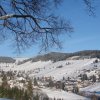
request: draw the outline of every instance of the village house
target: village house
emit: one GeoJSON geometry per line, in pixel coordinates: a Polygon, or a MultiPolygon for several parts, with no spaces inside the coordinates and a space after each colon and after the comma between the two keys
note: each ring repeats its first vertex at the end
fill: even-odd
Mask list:
{"type": "Polygon", "coordinates": [[[72,82],[74,81],[67,81],[65,84],[65,90],[69,92],[72,92],[74,87],[76,87],[77,86],[77,82],[76,81],[72,82]]]}
{"type": "Polygon", "coordinates": [[[56,89],[63,89],[64,91],[65,87],[65,83],[61,81],[57,81],[56,83],[55,81],[54,87],[55,85],[56,89]]]}

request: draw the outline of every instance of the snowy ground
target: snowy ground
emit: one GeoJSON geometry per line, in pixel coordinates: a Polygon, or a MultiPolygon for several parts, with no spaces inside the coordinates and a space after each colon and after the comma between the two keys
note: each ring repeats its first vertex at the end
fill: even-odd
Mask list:
{"type": "Polygon", "coordinates": [[[100,93],[100,82],[98,83],[94,83],[94,84],[84,88],[81,88],[80,91],[86,91],[89,92],[87,91],[92,92],[98,92],[99,91],[100,93]]]}
{"type": "MultiPolygon", "coordinates": [[[[41,61],[33,62],[29,61],[20,65],[14,64],[10,64],[0,63],[0,69],[6,71],[16,71],[14,70],[19,71],[25,71],[28,75],[29,73],[29,76],[41,77],[45,76],[46,77],[50,77],[48,76],[54,77],[55,80],[60,80],[64,78],[62,77],[66,77],[77,78],[78,75],[84,73],[84,70],[89,70],[94,68],[94,65],[98,66],[97,67],[97,69],[94,69],[96,70],[100,70],[100,62],[96,64],[92,63],[97,59],[95,58],[91,58],[93,59],[85,59],[81,60],[83,59],[77,60],[67,60],[55,62],[49,61],[41,61]]],[[[60,98],[64,100],[89,100],[89,99],[75,94],[66,92],[61,90],[47,89],[43,88],[42,91],[48,95],[48,97],[53,98],[60,98]]],[[[83,91],[89,91],[91,92],[96,91],[100,91],[100,83],[96,83],[94,84],[89,86],[79,90],[83,91]]],[[[89,71],[87,74],[89,76],[96,74],[94,70],[93,71],[92,69],[90,73],[89,71]]],[[[17,58],[17,62],[20,61],[22,61],[22,59],[17,58]]],[[[2,100],[1,98],[0,100],[2,100]]]]}
{"type": "Polygon", "coordinates": [[[89,99],[84,97],[71,93],[66,92],[62,90],[48,89],[43,89],[41,90],[49,96],[47,97],[54,99],[54,98],[57,99],[70,100],[91,100],[89,99]]]}
{"type": "MultiPolygon", "coordinates": [[[[49,61],[43,61],[33,62],[29,61],[25,63],[20,65],[14,64],[5,64],[5,65],[1,63],[0,66],[4,66],[2,67],[0,67],[0,69],[2,69],[6,71],[10,70],[15,71],[13,70],[20,71],[26,71],[24,72],[29,73],[29,75],[33,77],[33,76],[38,77],[44,77],[42,76],[50,77],[48,76],[54,77],[55,80],[60,80],[64,77],[76,77],[80,74],[81,74],[84,69],[89,69],[93,68],[93,65],[92,65],[95,60],[95,58],[91,59],[77,60],[67,60],[55,62],[49,61]],[[9,67],[4,67],[7,65],[9,67]],[[62,67],[59,67],[60,66],[62,67]]],[[[90,75],[94,73],[93,72],[91,73],[90,74],[90,75]]]]}
{"type": "Polygon", "coordinates": [[[0,98],[0,100],[13,100],[11,99],[10,99],[0,98]]]}

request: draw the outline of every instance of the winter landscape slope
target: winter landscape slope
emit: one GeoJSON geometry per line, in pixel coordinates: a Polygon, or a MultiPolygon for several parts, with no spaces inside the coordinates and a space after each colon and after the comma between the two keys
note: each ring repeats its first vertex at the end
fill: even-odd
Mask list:
{"type": "MultiPolygon", "coordinates": [[[[96,91],[99,92],[100,90],[100,84],[99,80],[100,70],[100,66],[99,51],[82,51],[84,52],[78,52],[70,54],[62,53],[50,53],[43,56],[38,56],[34,58],[10,58],[10,61],[8,56],[6,59],[4,62],[5,58],[3,58],[3,61],[1,56],[0,67],[0,71],[2,71],[2,70],[6,72],[11,71],[14,73],[17,72],[17,74],[20,72],[24,73],[28,76],[32,78],[40,78],[44,77],[48,78],[48,77],[53,79],[54,82],[61,81],[63,82],[64,78],[66,83],[67,83],[67,79],[70,78],[70,81],[68,82],[71,82],[71,80],[75,80],[76,83],[75,84],[79,85],[80,80],[82,88],[80,88],[80,91],[88,91],[92,92],[96,91]],[[89,79],[88,80],[82,81],[80,76],[86,74],[89,79]],[[92,79],[91,81],[91,76],[92,76],[95,75],[97,79],[97,82],[93,83],[92,79]],[[88,84],[86,85],[86,87],[84,83],[88,84]],[[83,53],[85,52],[85,54],[83,53]]],[[[53,98],[51,97],[59,98],[59,96],[63,98],[63,100],[90,100],[87,98],[85,98],[75,94],[66,92],[66,91],[48,88],[44,87],[42,88],[40,87],[42,91],[48,95],[48,97],[53,98]]],[[[20,77],[20,79],[24,79],[24,77],[20,77]]],[[[18,81],[18,78],[16,78],[17,79],[18,81]]],[[[17,75],[15,76],[17,77],[17,75]]],[[[45,83],[46,85],[46,82],[45,83]]]]}
{"type": "Polygon", "coordinates": [[[58,99],[69,100],[91,100],[88,98],[86,98],[82,96],[77,95],[73,93],[69,93],[62,90],[48,89],[42,89],[43,92],[47,94],[49,98],[54,99],[55,98],[56,99],[60,98],[58,99]]]}
{"type": "Polygon", "coordinates": [[[89,70],[87,69],[92,69],[94,68],[94,64],[92,63],[97,59],[95,58],[90,58],[92,59],[88,59],[72,60],[67,60],[54,62],[52,61],[41,61],[33,62],[29,61],[23,64],[18,65],[16,64],[7,64],[7,66],[1,63],[0,66],[4,66],[0,69],[2,69],[6,71],[12,70],[13,71],[26,71],[24,72],[29,73],[30,76],[41,77],[51,77],[49,76],[54,77],[55,80],[60,80],[64,77],[70,77],[74,78],[78,76],[80,74],[86,69],[89,70]],[[7,67],[8,66],[10,67],[7,67]]]}
{"type": "Polygon", "coordinates": [[[87,93],[87,91],[92,92],[98,92],[99,91],[100,93],[100,81],[99,83],[95,83],[91,85],[84,88],[79,89],[82,91],[86,91],[87,93]]]}

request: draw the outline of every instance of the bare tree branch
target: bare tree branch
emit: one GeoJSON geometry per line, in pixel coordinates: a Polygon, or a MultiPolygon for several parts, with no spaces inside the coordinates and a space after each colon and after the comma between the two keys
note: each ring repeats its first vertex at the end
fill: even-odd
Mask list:
{"type": "MultiPolygon", "coordinates": [[[[3,34],[0,34],[0,37],[4,37],[11,38],[10,36],[12,36],[18,50],[19,51],[22,49],[24,49],[31,46],[35,43],[39,44],[41,48],[41,50],[47,50],[52,47],[58,46],[60,49],[61,45],[60,40],[60,35],[65,34],[70,35],[71,32],[73,32],[73,28],[70,23],[70,22],[63,19],[58,16],[55,16],[52,11],[53,8],[53,10],[64,0],[0,0],[0,32],[3,34]]],[[[82,0],[87,6],[92,13],[92,8],[91,0],[82,0]]]]}
{"type": "Polygon", "coordinates": [[[87,10],[89,13],[89,15],[95,16],[95,9],[93,1],[95,0],[83,0],[86,6],[87,10]]]}

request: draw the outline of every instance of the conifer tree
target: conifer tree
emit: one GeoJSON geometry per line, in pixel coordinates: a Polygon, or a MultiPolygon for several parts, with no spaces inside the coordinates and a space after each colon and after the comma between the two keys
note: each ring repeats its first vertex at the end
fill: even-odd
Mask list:
{"type": "Polygon", "coordinates": [[[92,81],[95,82],[96,82],[96,76],[94,74],[92,77],[92,81]]]}
{"type": "Polygon", "coordinates": [[[34,78],[34,86],[38,86],[38,83],[36,78],[34,78]]]}
{"type": "Polygon", "coordinates": [[[32,100],[33,96],[33,87],[32,80],[30,78],[27,85],[27,91],[28,95],[30,98],[30,100],[32,100]]]}

